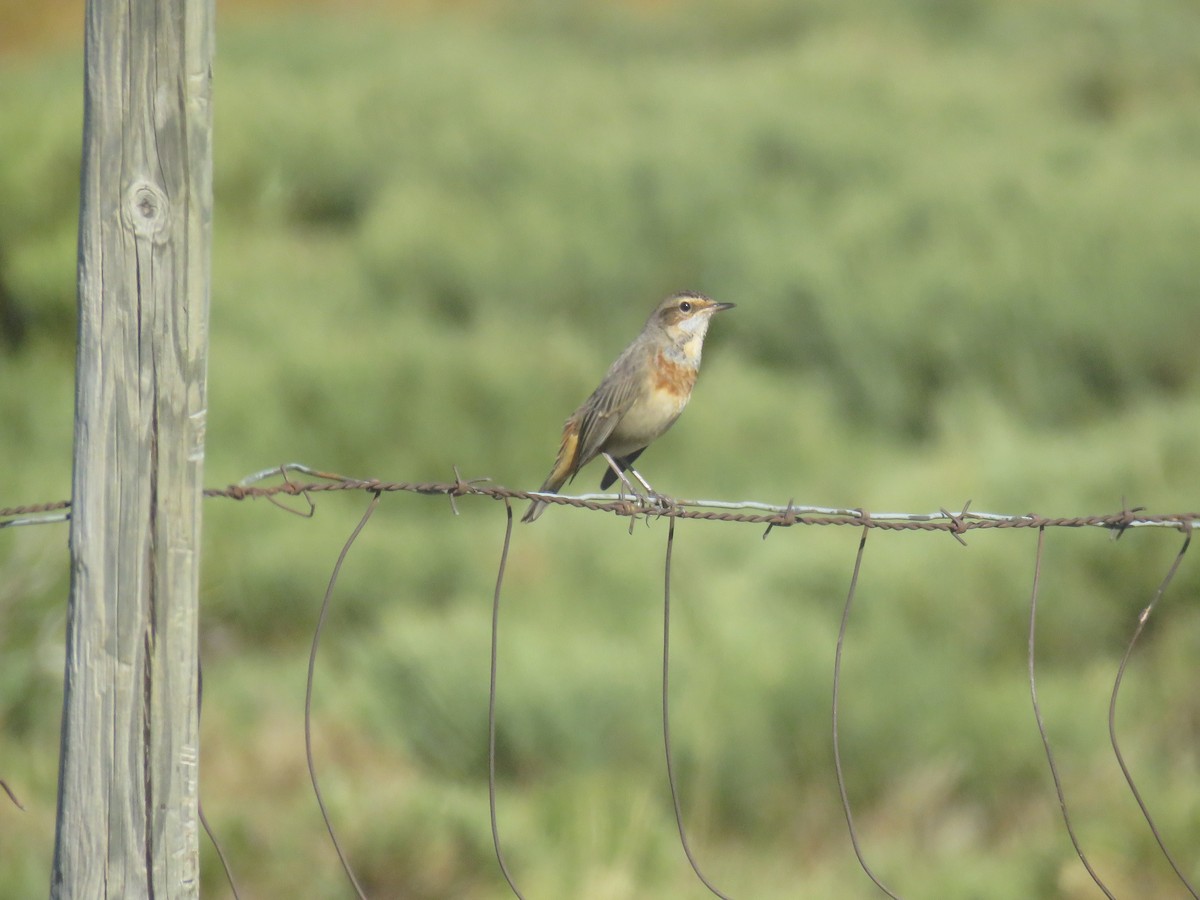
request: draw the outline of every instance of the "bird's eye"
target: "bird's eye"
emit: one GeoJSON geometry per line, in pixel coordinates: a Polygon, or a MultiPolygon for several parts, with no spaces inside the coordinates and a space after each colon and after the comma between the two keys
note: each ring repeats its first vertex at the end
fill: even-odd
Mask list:
{"type": "Polygon", "coordinates": [[[689,301],[685,300],[680,302],[678,307],[681,312],[686,313],[690,312],[692,309],[692,305],[689,301]]]}

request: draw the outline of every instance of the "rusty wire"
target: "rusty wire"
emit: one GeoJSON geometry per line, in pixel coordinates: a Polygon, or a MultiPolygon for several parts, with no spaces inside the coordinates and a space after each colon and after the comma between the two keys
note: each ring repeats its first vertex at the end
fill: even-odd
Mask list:
{"type": "MultiPolygon", "coordinates": [[[[197,816],[204,831],[213,846],[223,870],[227,882],[230,886],[234,900],[241,900],[237,883],[233,875],[232,868],[221,842],[218,838],[205,813],[202,800],[197,797],[197,816]]],[[[202,715],[203,709],[203,668],[198,661],[197,672],[197,708],[198,716],[202,715]]]]}
{"type": "Polygon", "coordinates": [[[1040,586],[1044,546],[1045,528],[1039,528],[1034,569],[1033,585],[1031,590],[1027,655],[1028,675],[1033,712],[1046,757],[1049,770],[1054,784],[1060,810],[1067,833],[1075,852],[1090,878],[1109,900],[1117,900],[1092,865],[1080,842],[1072,821],[1062,782],[1042,713],[1038,697],[1036,673],[1036,617],[1040,586]]]}
{"type": "MultiPolygon", "coordinates": [[[[943,506],[935,512],[870,512],[865,509],[772,504],[755,501],[730,501],[657,497],[653,501],[612,494],[564,495],[514,489],[490,483],[490,478],[463,479],[456,469],[454,482],[387,482],[376,479],[358,479],[320,471],[300,463],[289,463],[252,474],[237,484],[203,490],[204,497],[238,500],[264,499],[277,504],[281,496],[299,497],[310,505],[305,511],[282,507],[303,516],[311,515],[312,494],[331,492],[360,491],[384,493],[401,492],[446,496],[457,514],[456,498],[475,496],[507,501],[539,500],[552,504],[607,512],[622,516],[656,516],[784,527],[796,525],[825,526],[850,526],[889,530],[945,531],[961,542],[968,531],[999,528],[1100,527],[1119,533],[1135,527],[1165,527],[1183,530],[1200,519],[1200,512],[1145,514],[1143,508],[1123,505],[1116,513],[1051,518],[1033,513],[1019,515],[970,511],[970,500],[956,513],[943,506]],[[300,472],[322,480],[306,482],[292,481],[291,472],[300,472]],[[282,482],[263,486],[257,483],[271,477],[282,477],[282,482]]],[[[70,500],[35,505],[0,508],[0,527],[37,524],[66,520],[70,500]]]]}
{"type": "Polygon", "coordinates": [[[1151,614],[1159,603],[1175,575],[1190,545],[1192,530],[1189,523],[1185,528],[1185,535],[1183,543],[1148,605],[1139,614],[1137,624],[1120,663],[1111,694],[1108,715],[1108,726],[1110,741],[1115,757],[1130,790],[1145,820],[1163,855],[1179,880],[1192,897],[1200,900],[1200,896],[1183,872],[1167,846],[1134,779],[1121,750],[1116,731],[1116,712],[1118,697],[1126,670],[1136,645],[1151,614]]]}
{"type": "MultiPolygon", "coordinates": [[[[1159,848],[1178,880],[1193,898],[1200,897],[1170,851],[1149,809],[1125,760],[1116,731],[1116,709],[1124,676],[1136,645],[1153,611],[1157,607],[1179,568],[1190,545],[1192,531],[1190,521],[1182,525],[1184,541],[1148,604],[1139,614],[1135,628],[1120,662],[1110,697],[1107,722],[1110,741],[1116,761],[1149,829],[1159,848]]],[[[1115,896],[1093,866],[1081,845],[1072,822],[1062,783],[1038,700],[1035,660],[1035,627],[1044,545],[1044,527],[1038,533],[1033,582],[1030,601],[1028,651],[1028,674],[1033,711],[1056,792],[1061,814],[1073,848],[1091,879],[1109,900],[1115,900],[1115,896]]]]}
{"type": "Polygon", "coordinates": [[[702,871],[693,853],[686,832],[675,771],[671,742],[669,703],[670,639],[671,583],[672,562],[676,521],[670,518],[664,560],[663,639],[662,664],[662,724],[666,771],[680,843],[690,867],[707,890],[722,900],[732,899],[716,887],[702,871]]]}
{"type": "Polygon", "coordinates": [[[311,645],[308,664],[304,710],[304,729],[306,760],[312,786],[322,817],[340,863],[357,896],[362,900],[366,900],[366,896],[339,841],[319,786],[312,745],[312,705],[316,659],[321,635],[341,568],[352,546],[369,521],[381,498],[381,493],[375,492],[362,517],[345,542],[334,565],[322,602],[311,645]]]}
{"type": "MultiPolygon", "coordinates": [[[[496,581],[493,593],[491,629],[489,692],[488,711],[488,786],[490,819],[494,850],[501,873],[513,894],[520,900],[524,898],[509,870],[502,848],[498,820],[496,797],[496,700],[497,694],[499,617],[501,593],[510,548],[513,523],[512,504],[506,500],[506,525],[496,581]]],[[[458,514],[452,498],[452,510],[458,514]]]]}
{"type": "Polygon", "coordinates": [[[856,594],[861,567],[869,532],[865,526],[859,541],[846,598],[843,608],[835,651],[832,705],[832,741],[836,780],[853,850],[860,867],[872,882],[893,900],[902,900],[875,873],[867,861],[861,845],[851,810],[843,769],[839,733],[841,666],[844,646],[851,610],[856,594]]]}
{"type": "Polygon", "coordinates": [[[25,525],[48,524],[53,522],[66,521],[69,517],[69,513],[65,512],[71,505],[69,500],[30,505],[0,508],[0,529],[25,525]]]}
{"type": "Polygon", "coordinates": [[[219,489],[206,489],[203,495],[237,500],[338,491],[408,492],[457,498],[475,496],[511,501],[539,500],[554,504],[607,512],[623,516],[656,516],[784,527],[796,525],[851,526],[890,530],[945,531],[958,538],[968,531],[993,528],[1100,527],[1119,532],[1136,527],[1158,526],[1181,529],[1200,519],[1200,511],[1152,515],[1126,507],[1114,513],[1067,517],[1047,517],[1035,514],[1011,515],[968,511],[969,501],[959,514],[943,508],[931,513],[881,513],[858,509],[842,509],[789,504],[781,506],[751,501],[737,502],[660,498],[652,507],[637,499],[608,494],[561,495],[514,489],[478,481],[432,482],[388,482],[340,478],[336,480],[302,483],[289,481],[263,487],[243,483],[219,489]]]}

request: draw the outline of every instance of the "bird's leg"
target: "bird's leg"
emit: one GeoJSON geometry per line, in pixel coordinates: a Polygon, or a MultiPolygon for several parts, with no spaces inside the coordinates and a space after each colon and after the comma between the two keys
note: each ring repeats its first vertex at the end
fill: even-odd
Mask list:
{"type": "MultiPolygon", "coordinates": [[[[619,493],[623,496],[626,491],[632,496],[641,496],[634,488],[617,462],[607,451],[601,451],[601,454],[614,473],[622,485],[622,489],[619,493]]],[[[641,476],[637,476],[639,481],[648,488],[641,476]]],[[[634,472],[635,476],[638,474],[634,472]]]]}
{"type": "MultiPolygon", "coordinates": [[[[624,499],[626,492],[632,497],[636,497],[639,506],[645,509],[649,503],[649,498],[636,491],[626,476],[622,468],[608,452],[600,451],[602,455],[620,483],[619,497],[624,499]]],[[[627,466],[628,471],[632,472],[642,486],[649,491],[649,486],[645,481],[631,466],[627,466]]],[[[637,513],[630,516],[629,532],[631,536],[638,517],[637,513]]]]}
{"type": "MultiPolygon", "coordinates": [[[[624,472],[614,458],[607,451],[600,451],[604,458],[621,483],[622,487],[620,494],[622,498],[627,490],[631,497],[635,497],[642,508],[648,512],[664,510],[672,505],[673,501],[668,497],[655,491],[645,478],[630,465],[624,472]],[[644,489],[645,493],[637,491],[626,476],[626,471],[634,477],[639,485],[644,489]]],[[[634,516],[631,520],[631,534],[633,525],[634,516]]]]}
{"type": "Polygon", "coordinates": [[[650,496],[658,496],[657,492],[652,487],[644,477],[635,469],[630,465],[627,470],[638,482],[650,496]]]}
{"type": "Polygon", "coordinates": [[[673,505],[672,499],[666,495],[658,493],[649,483],[633,466],[629,466],[627,470],[646,491],[646,499],[651,500],[661,509],[667,508],[673,505]]]}

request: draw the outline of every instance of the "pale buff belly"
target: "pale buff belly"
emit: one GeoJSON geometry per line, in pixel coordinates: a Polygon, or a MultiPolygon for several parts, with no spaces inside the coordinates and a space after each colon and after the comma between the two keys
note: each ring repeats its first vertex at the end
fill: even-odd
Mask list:
{"type": "Polygon", "coordinates": [[[646,446],[664,433],[674,422],[687,404],[688,394],[679,394],[676,390],[658,388],[645,399],[633,405],[617,425],[602,449],[616,457],[622,457],[646,446]]]}

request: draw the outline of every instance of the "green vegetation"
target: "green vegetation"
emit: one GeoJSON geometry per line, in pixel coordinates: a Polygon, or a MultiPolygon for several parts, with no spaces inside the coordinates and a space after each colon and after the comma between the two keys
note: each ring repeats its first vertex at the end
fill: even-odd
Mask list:
{"type": "MultiPolygon", "coordinates": [[[[950,507],[1066,515],[1115,511],[1124,499],[1160,512],[1200,509],[1194,471],[1200,440],[1200,11],[1190,2],[715,2],[697,4],[495,4],[466,13],[304,15],[224,22],[218,39],[208,484],[219,485],[285,460],[386,480],[450,480],[453,467],[515,487],[541,483],[562,423],[662,294],[686,286],[739,305],[714,325],[695,404],[642,462],[655,486],[673,495],[923,510],[950,507]]],[[[1029,707],[1024,656],[1035,533],[977,532],[964,550],[946,536],[872,533],[845,651],[841,739],[851,798],[869,862],[890,886],[911,897],[1047,898],[1096,896],[1068,843],[1029,707]]],[[[318,664],[316,751],[335,822],[372,897],[507,897],[493,859],[485,787],[489,604],[505,514],[500,505],[389,495],[347,561],[318,664]]],[[[658,731],[663,521],[627,533],[621,520],[557,509],[515,533],[502,614],[499,819],[510,867],[530,898],[702,897],[675,838],[658,731]]],[[[858,535],[849,529],[774,531],[684,522],[678,527],[674,581],[673,736],[693,845],[709,877],[738,898],[874,897],[847,843],[828,747],[833,648],[858,535]]],[[[301,729],[307,645],[330,569],[365,500],[326,496],[310,521],[259,503],[205,505],[203,801],[249,897],[348,895],[308,786],[301,729]]],[[[81,86],[79,58],[0,61],[0,199],[0,506],[62,498],[69,492],[75,241],[81,86]]],[[[1135,620],[1179,546],[1175,533],[1048,532],[1038,637],[1040,694],[1083,846],[1117,895],[1180,895],[1112,760],[1105,723],[1111,681],[1135,620]]],[[[0,799],[0,899],[44,894],[52,849],[66,567],[65,526],[0,531],[0,772],[29,808],[22,816],[0,799]]],[[[1134,656],[1118,716],[1125,753],[1166,839],[1194,883],[1200,880],[1200,698],[1195,691],[1200,570],[1189,558],[1134,656]]],[[[217,859],[204,845],[205,893],[224,896],[217,859]]]]}

